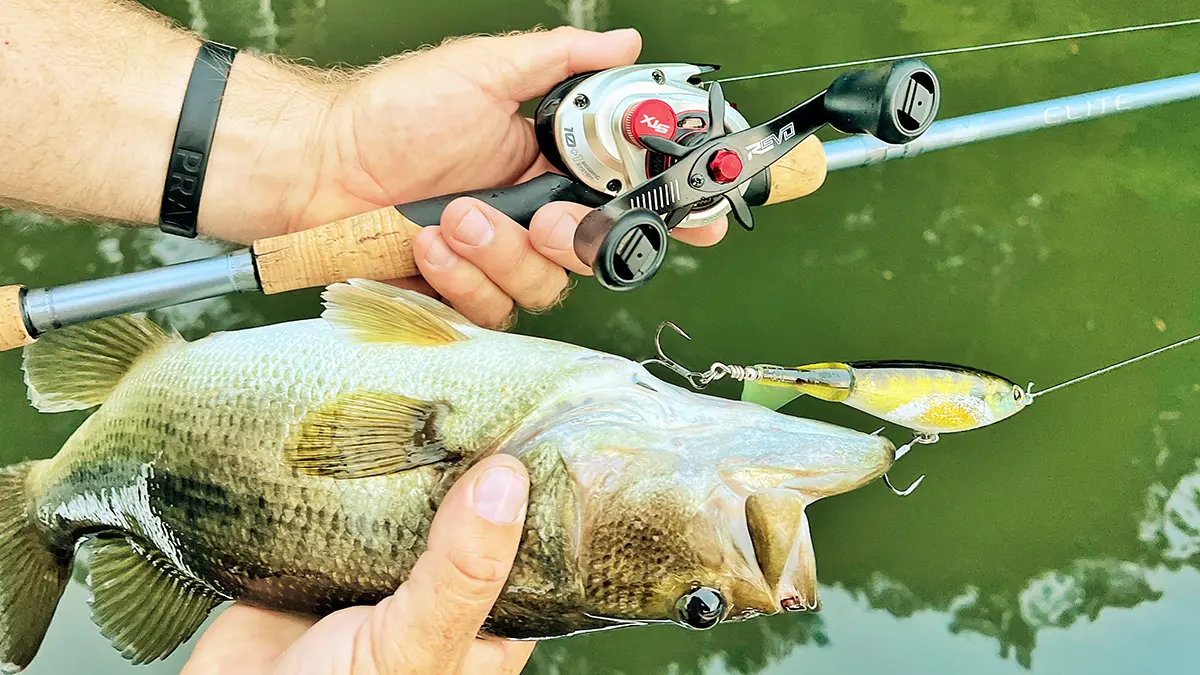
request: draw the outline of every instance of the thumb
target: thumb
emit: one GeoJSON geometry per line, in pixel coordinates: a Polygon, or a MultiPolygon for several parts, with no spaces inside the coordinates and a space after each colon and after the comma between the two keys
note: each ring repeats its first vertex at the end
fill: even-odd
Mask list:
{"type": "Polygon", "coordinates": [[[500,37],[476,38],[453,44],[475,66],[470,73],[486,73],[489,81],[476,81],[502,100],[522,102],[545,94],[555,85],[575,74],[632,64],[637,59],[642,43],[640,34],[633,28],[621,29],[601,33],[563,26],[548,32],[540,31],[500,37]],[[476,66],[481,63],[494,64],[491,68],[481,69],[476,66]]]}
{"type": "Polygon", "coordinates": [[[520,540],[528,499],[529,481],[523,465],[513,456],[497,455],[479,462],[457,481],[442,502],[432,524],[427,548],[398,592],[376,608],[371,624],[373,660],[379,672],[441,673],[457,671],[507,580],[520,540]]]}

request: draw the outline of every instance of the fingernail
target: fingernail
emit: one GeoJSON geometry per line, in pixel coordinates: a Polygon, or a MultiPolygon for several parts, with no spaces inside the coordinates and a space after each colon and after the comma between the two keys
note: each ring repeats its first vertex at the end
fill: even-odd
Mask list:
{"type": "Polygon", "coordinates": [[[487,245],[493,238],[493,228],[490,222],[478,208],[472,208],[467,213],[454,231],[454,238],[468,245],[477,247],[487,245]]]}
{"type": "Polygon", "coordinates": [[[573,236],[578,224],[570,214],[564,214],[557,222],[546,239],[546,246],[558,250],[573,250],[573,236]]]}
{"type": "Polygon", "coordinates": [[[454,264],[458,258],[456,254],[447,246],[442,238],[438,235],[430,245],[426,252],[424,257],[426,262],[431,266],[439,269],[448,267],[454,264]]]}
{"type": "Polygon", "coordinates": [[[625,28],[611,29],[603,33],[606,35],[617,35],[624,36],[628,34],[636,34],[639,32],[634,28],[629,27],[625,28]]]}
{"type": "Polygon", "coordinates": [[[503,525],[512,524],[522,517],[526,507],[528,490],[526,480],[508,467],[497,467],[487,471],[476,481],[473,494],[476,511],[483,518],[493,523],[503,525]]]}

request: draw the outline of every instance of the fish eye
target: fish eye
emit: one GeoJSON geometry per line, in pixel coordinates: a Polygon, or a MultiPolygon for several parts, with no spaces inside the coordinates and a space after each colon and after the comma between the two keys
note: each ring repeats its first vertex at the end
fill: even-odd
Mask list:
{"type": "Polygon", "coordinates": [[[721,592],[710,587],[700,586],[694,588],[680,597],[676,604],[676,611],[680,625],[695,630],[705,630],[711,628],[719,623],[725,615],[727,604],[721,592]]]}
{"type": "Polygon", "coordinates": [[[1019,385],[1014,385],[1013,390],[1013,397],[1015,402],[1021,402],[1024,396],[1024,393],[1019,385]]]}

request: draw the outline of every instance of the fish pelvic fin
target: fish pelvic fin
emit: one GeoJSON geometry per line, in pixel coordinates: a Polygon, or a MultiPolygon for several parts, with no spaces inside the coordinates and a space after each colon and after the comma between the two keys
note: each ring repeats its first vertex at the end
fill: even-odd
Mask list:
{"type": "Polygon", "coordinates": [[[178,334],[169,334],[145,317],[120,316],[95,321],[50,332],[24,348],[23,370],[30,402],[38,411],[48,413],[87,409],[102,404],[112,393],[119,383],[142,359],[157,352],[170,343],[183,340],[178,334]]]}
{"type": "Polygon", "coordinates": [[[357,392],[341,395],[309,412],[285,447],[285,461],[303,474],[344,479],[352,479],[388,475],[461,456],[446,447],[442,432],[442,424],[450,409],[449,403],[418,400],[395,394],[371,392],[357,392]]]}
{"type": "Polygon", "coordinates": [[[468,339],[454,325],[472,325],[464,316],[440,303],[419,293],[368,280],[354,279],[347,283],[329,285],[322,296],[326,307],[323,318],[355,339],[367,343],[400,343],[418,346],[437,346],[468,339]]]}
{"type": "Polygon", "coordinates": [[[56,607],[69,579],[71,558],[69,553],[56,553],[48,548],[30,516],[32,501],[28,487],[28,476],[37,461],[0,469],[0,673],[18,673],[30,664],[42,643],[56,607]]]}
{"type": "Polygon", "coordinates": [[[766,580],[773,588],[783,609],[790,611],[820,611],[820,602],[818,594],[815,558],[808,521],[805,511],[806,501],[802,493],[792,490],[778,489],[754,493],[747,498],[745,506],[747,524],[754,547],[755,556],[766,580]]]}
{"type": "Polygon", "coordinates": [[[92,618],[102,633],[124,657],[136,665],[147,664],[167,657],[192,636],[223,598],[207,586],[184,575],[162,553],[144,548],[123,536],[100,535],[86,543],[90,555],[88,582],[92,595],[90,602],[92,618]]]}

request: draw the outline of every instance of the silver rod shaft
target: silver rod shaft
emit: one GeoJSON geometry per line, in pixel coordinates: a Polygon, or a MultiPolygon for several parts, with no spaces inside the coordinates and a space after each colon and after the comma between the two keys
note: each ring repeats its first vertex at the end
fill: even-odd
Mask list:
{"type": "Polygon", "coordinates": [[[921,137],[905,145],[891,145],[867,135],[858,135],[829,142],[824,145],[829,171],[865,166],[990,139],[1087,120],[1149,107],[1200,97],[1200,73],[1185,75],[959,117],[935,122],[921,137]]]}
{"type": "Polygon", "coordinates": [[[57,287],[28,290],[23,303],[27,322],[37,335],[51,330],[111,316],[151,310],[234,293],[260,290],[250,251],[245,250],[222,256],[57,287]]]}

